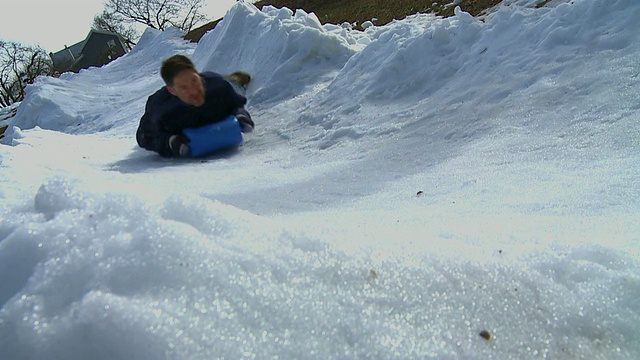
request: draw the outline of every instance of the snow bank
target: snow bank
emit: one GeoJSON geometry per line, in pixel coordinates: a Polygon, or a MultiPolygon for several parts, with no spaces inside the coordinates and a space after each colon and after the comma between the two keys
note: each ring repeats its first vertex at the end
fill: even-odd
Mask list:
{"type": "Polygon", "coordinates": [[[640,353],[640,275],[638,188],[639,30],[635,25],[640,6],[636,1],[555,1],[538,10],[527,0],[514,0],[479,21],[459,11],[450,20],[421,15],[359,32],[338,26],[319,25],[314,15],[273,8],[260,12],[240,1],[198,46],[184,42],[177,31],[147,32],[135,50],[106,67],[36,83],[12,120],[13,132],[0,156],[0,358],[182,359],[241,358],[485,358],[502,359],[543,358],[636,359],[640,353]],[[257,127],[240,150],[195,161],[173,161],[137,148],[133,137],[146,97],[160,86],[159,62],[176,52],[193,56],[199,68],[223,72],[244,69],[255,75],[249,89],[250,105],[257,127]]]}
{"type": "MultiPolygon", "coordinates": [[[[379,110],[392,103],[402,118],[394,119],[397,127],[408,126],[412,131],[420,122],[427,121],[430,129],[440,127],[432,122],[439,114],[460,106],[479,107],[480,118],[486,120],[496,116],[500,109],[495,109],[497,103],[511,97],[517,102],[528,101],[517,96],[529,87],[557,83],[557,78],[574,76],[575,62],[601,67],[608,59],[610,51],[639,46],[633,39],[639,35],[638,28],[633,25],[639,15],[640,8],[632,0],[612,1],[584,1],[560,4],[556,7],[539,9],[502,6],[481,21],[457,9],[454,18],[441,19],[428,15],[420,15],[379,28],[368,29],[367,33],[372,41],[364,49],[351,57],[346,65],[322,94],[314,98],[308,110],[315,112],[313,118],[335,118],[336,123],[349,122],[344,126],[364,121],[368,126],[377,125],[381,127],[375,131],[389,132],[387,112],[379,110]],[[613,18],[618,19],[613,27],[607,23],[613,18]],[[319,107],[325,110],[325,114],[317,115],[319,107]],[[504,86],[508,83],[517,82],[512,86],[504,86]],[[369,112],[366,105],[373,107],[369,112]]],[[[466,126],[467,119],[462,119],[444,130],[453,132],[466,126]]],[[[590,84],[581,83],[568,90],[579,91],[590,84]]]]}
{"type": "Polygon", "coordinates": [[[16,102],[18,103],[13,103],[12,105],[5,107],[0,107],[0,126],[7,125],[8,123],[8,119],[12,118],[15,114],[16,111],[20,104],[20,102],[16,102]]]}
{"type": "Polygon", "coordinates": [[[243,70],[253,74],[253,82],[250,87],[250,99],[252,104],[260,104],[264,102],[271,104],[296,96],[319,83],[327,82],[357,50],[357,33],[348,31],[334,25],[322,25],[314,14],[308,14],[299,9],[294,12],[286,8],[277,9],[271,6],[265,7],[262,12],[251,6],[238,6],[233,8],[215,28],[203,36],[193,56],[198,68],[224,73],[243,70]]]}
{"type": "Polygon", "coordinates": [[[31,204],[2,223],[0,232],[0,294],[0,353],[11,358],[121,358],[154,359],[259,357],[272,353],[287,358],[337,358],[472,357],[518,358],[536,356],[588,358],[628,357],[640,349],[624,336],[638,329],[637,320],[640,285],[638,262],[618,251],[595,247],[559,248],[522,255],[496,249],[482,256],[472,255],[474,246],[456,242],[465,257],[438,250],[420,254],[348,253],[313,235],[287,231],[276,223],[216,202],[187,196],[170,196],[153,206],[129,194],[86,192],[87,185],[60,178],[42,185],[31,204]],[[488,342],[478,335],[486,329],[494,340],[488,342]]]}

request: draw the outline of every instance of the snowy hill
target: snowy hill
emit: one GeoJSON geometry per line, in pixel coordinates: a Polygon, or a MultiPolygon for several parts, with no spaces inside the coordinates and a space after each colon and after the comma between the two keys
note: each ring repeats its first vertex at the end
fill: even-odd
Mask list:
{"type": "Polygon", "coordinates": [[[210,359],[214,358],[355,359],[524,359],[635,359],[640,357],[640,278],[639,161],[640,61],[640,4],[635,0],[594,0],[554,1],[537,10],[531,0],[509,0],[480,20],[458,10],[450,19],[421,14],[362,32],[320,23],[314,14],[238,3],[197,45],[182,40],[179,31],[147,32],[132,52],[105,66],[34,83],[12,119],[0,150],[0,359],[210,359]],[[169,160],[138,148],[133,137],[147,97],[163,84],[157,71],[162,60],[175,53],[190,55],[199,69],[226,73],[241,69],[253,74],[248,107],[257,125],[240,149],[198,160],[169,160]]]}

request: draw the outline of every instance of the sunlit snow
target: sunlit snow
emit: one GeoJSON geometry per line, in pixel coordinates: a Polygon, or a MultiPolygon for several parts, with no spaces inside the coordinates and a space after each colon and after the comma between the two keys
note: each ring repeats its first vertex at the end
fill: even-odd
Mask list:
{"type": "Polygon", "coordinates": [[[9,127],[0,150],[0,359],[529,359],[640,359],[640,58],[640,3],[636,0],[555,0],[538,9],[536,0],[507,0],[481,19],[460,11],[447,20],[424,14],[357,32],[347,25],[321,25],[315,14],[237,2],[220,24],[196,45],[182,40],[179,30],[147,31],[132,52],[106,66],[36,81],[12,118],[2,120],[9,127]],[[252,74],[247,106],[257,125],[239,149],[199,159],[166,159],[137,147],[134,135],[147,98],[162,85],[158,69],[163,59],[177,53],[189,55],[200,69],[226,73],[241,69],[252,74]]]}

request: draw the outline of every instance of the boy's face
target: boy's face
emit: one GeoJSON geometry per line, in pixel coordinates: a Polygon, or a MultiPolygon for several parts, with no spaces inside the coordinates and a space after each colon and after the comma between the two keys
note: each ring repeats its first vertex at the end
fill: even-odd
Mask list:
{"type": "Polygon", "coordinates": [[[185,103],[195,106],[200,106],[204,104],[205,100],[205,94],[204,85],[201,77],[197,72],[190,70],[183,70],[176,75],[173,80],[173,85],[167,85],[167,89],[172,95],[176,96],[185,103]]]}

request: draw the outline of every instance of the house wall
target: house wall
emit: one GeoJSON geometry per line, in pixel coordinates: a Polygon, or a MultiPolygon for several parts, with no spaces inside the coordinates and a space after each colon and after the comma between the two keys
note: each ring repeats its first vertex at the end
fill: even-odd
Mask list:
{"type": "Polygon", "coordinates": [[[115,35],[96,33],[94,32],[88,39],[82,50],[82,58],[75,64],[71,70],[75,72],[79,71],[80,69],[87,68],[92,66],[97,67],[104,65],[126,53],[121,41],[115,35]]]}

